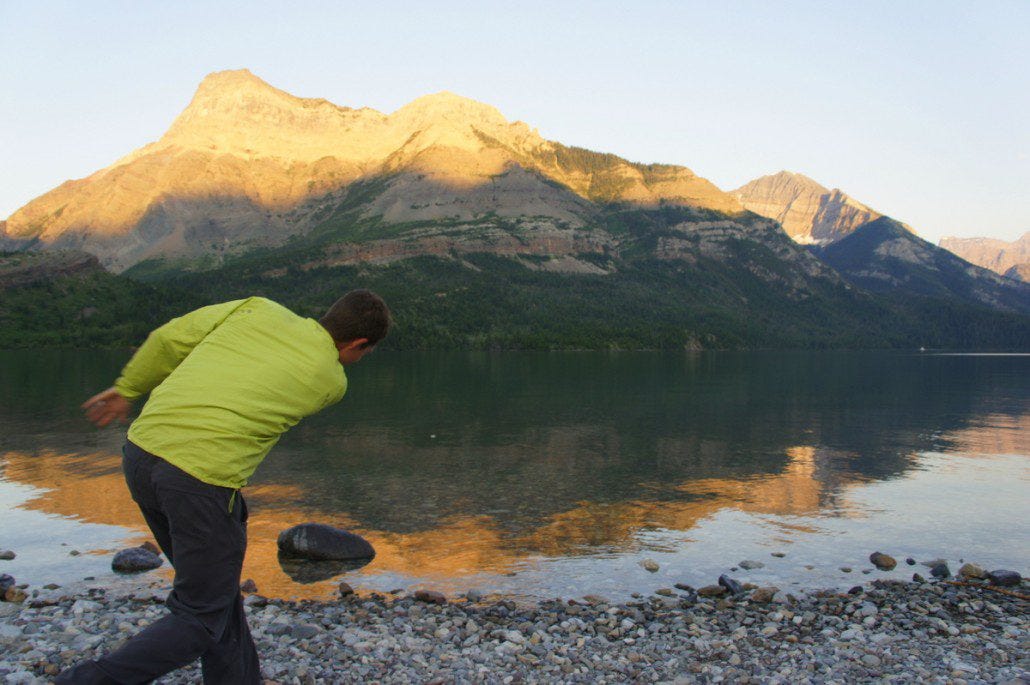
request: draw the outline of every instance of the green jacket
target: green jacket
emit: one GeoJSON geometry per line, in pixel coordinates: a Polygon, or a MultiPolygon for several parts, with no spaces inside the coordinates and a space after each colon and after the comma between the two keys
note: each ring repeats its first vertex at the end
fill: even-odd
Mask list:
{"type": "Polygon", "coordinates": [[[283,433],[303,418],[341,400],[347,388],[347,380],[331,335],[315,320],[299,317],[284,307],[265,298],[253,297],[197,309],[154,330],[122,371],[114,386],[129,401],[151,392],[139,417],[132,424],[127,435],[132,442],[206,483],[237,489],[243,486],[283,433]]]}

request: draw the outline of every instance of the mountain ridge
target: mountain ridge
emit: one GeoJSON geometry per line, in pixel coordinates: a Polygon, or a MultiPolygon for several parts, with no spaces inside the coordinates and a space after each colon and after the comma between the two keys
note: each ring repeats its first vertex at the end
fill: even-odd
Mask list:
{"type": "Polygon", "coordinates": [[[968,238],[944,237],[940,240],[939,246],[972,263],[1011,278],[1027,281],[1027,274],[1030,274],[1030,231],[1026,231],[1020,237],[1012,241],[981,237],[968,238]]]}
{"type": "Polygon", "coordinates": [[[958,300],[968,305],[981,306],[1028,315],[1030,311],[1030,285],[1005,278],[984,268],[972,264],[946,250],[914,235],[901,223],[887,217],[880,217],[859,227],[850,234],[833,243],[816,249],[819,256],[852,283],[869,291],[899,295],[915,295],[946,300],[958,300]]]}
{"type": "Polygon", "coordinates": [[[141,261],[163,256],[195,258],[277,244],[311,229],[342,203],[354,204],[349,190],[355,183],[378,184],[379,193],[360,208],[357,219],[381,218],[387,224],[438,221],[449,217],[468,222],[492,213],[502,217],[544,216],[553,224],[586,225],[597,213],[596,203],[622,202],[650,207],[666,203],[739,213],[739,203],[685,167],[635,164],[621,158],[547,141],[523,122],[508,122],[496,108],[447,92],[423,96],[387,115],[369,108],[349,109],[320,99],[299,98],[275,88],[245,70],[210,74],[163,136],[85,178],[66,182],[16,211],[7,221],[1,246],[34,241],[40,246],[82,249],[98,255],[107,267],[119,271],[141,261]]]}

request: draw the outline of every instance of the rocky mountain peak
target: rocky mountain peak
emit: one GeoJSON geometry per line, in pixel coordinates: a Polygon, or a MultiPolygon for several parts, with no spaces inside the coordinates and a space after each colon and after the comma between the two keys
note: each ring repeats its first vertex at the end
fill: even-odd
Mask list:
{"type": "Polygon", "coordinates": [[[797,242],[823,244],[838,240],[860,226],[883,215],[855,200],[839,189],[830,190],[812,179],[800,173],[781,171],[755,179],[731,192],[748,210],[780,222],[786,232],[797,242]]]}
{"type": "Polygon", "coordinates": [[[399,109],[391,115],[391,119],[398,121],[430,123],[449,119],[471,124],[480,123],[495,125],[505,125],[509,123],[497,108],[448,91],[442,91],[417,98],[399,109]]]}

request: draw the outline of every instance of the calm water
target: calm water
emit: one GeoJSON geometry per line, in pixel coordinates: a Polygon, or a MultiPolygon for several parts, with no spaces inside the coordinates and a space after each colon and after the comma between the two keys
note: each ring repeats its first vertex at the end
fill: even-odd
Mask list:
{"type": "MultiPolygon", "coordinates": [[[[733,573],[737,578],[786,587],[848,586],[873,577],[909,577],[916,567],[863,576],[869,554],[878,549],[900,558],[975,560],[986,566],[1030,570],[1030,356],[845,353],[508,353],[376,354],[350,370],[351,392],[338,406],[301,424],[281,441],[245,491],[251,510],[250,544],[244,576],[254,578],[264,595],[320,597],[332,592],[333,580],[296,583],[276,560],[275,537],[284,527],[309,520],[331,523],[364,534],[379,551],[371,565],[339,575],[360,590],[432,587],[452,594],[469,589],[534,597],[601,595],[615,599],[679,583],[707,584],[745,558],[762,561],[765,568],[733,573]],[[644,558],[659,562],[657,574],[641,568],[644,558]]],[[[30,583],[71,582],[93,575],[98,583],[112,583],[110,551],[144,539],[145,528],[121,481],[119,462],[124,429],[92,430],[77,408],[88,395],[110,384],[128,353],[84,352],[0,352],[0,547],[18,551],[17,560],[0,563],[0,570],[30,583]]]]}

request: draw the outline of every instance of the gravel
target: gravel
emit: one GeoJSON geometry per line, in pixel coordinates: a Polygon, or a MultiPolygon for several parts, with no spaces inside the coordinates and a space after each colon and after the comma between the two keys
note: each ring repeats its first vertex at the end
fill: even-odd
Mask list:
{"type": "MultiPolygon", "coordinates": [[[[877,580],[844,594],[817,590],[796,597],[770,588],[744,588],[739,594],[703,597],[689,590],[653,596],[623,604],[551,600],[525,606],[511,600],[451,599],[439,605],[436,598],[350,594],[334,602],[289,601],[250,595],[245,602],[266,679],[276,683],[623,683],[841,683],[848,682],[1029,683],[1027,600],[978,586],[877,580]]],[[[23,603],[0,603],[0,683],[43,683],[69,664],[110,651],[127,637],[164,614],[161,593],[149,589],[118,595],[98,587],[69,595],[65,589],[30,589],[23,603]]],[[[157,681],[164,684],[200,682],[196,664],[157,681]]],[[[1012,590],[1026,596],[1026,581],[1012,590]]]]}

